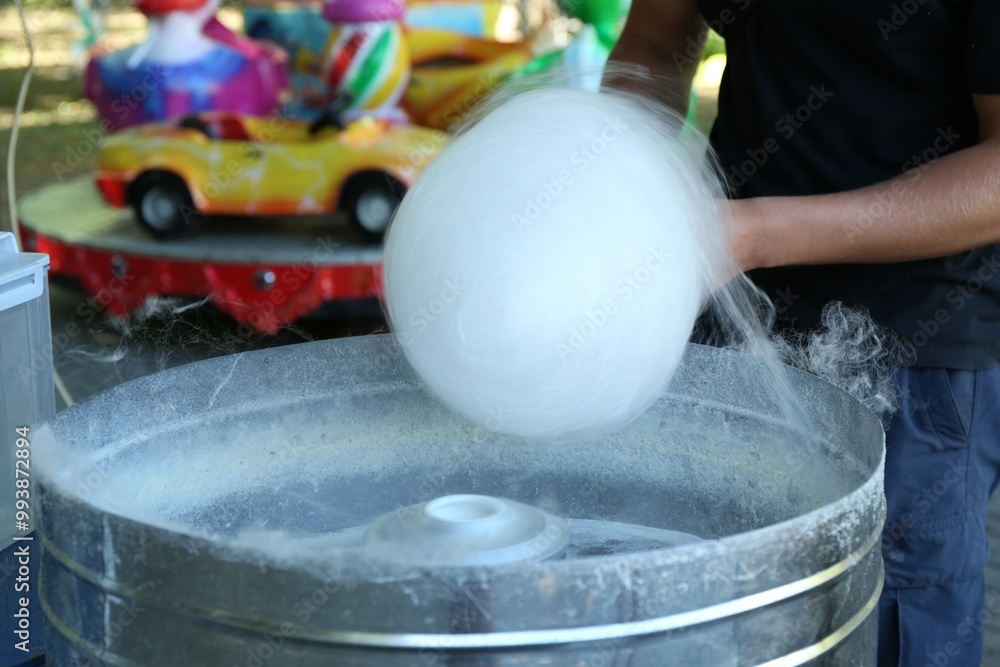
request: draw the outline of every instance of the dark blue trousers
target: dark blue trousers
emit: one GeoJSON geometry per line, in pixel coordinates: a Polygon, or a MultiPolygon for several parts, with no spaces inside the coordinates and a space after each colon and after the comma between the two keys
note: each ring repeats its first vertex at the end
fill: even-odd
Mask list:
{"type": "Polygon", "coordinates": [[[981,371],[911,368],[898,371],[905,399],[887,431],[885,482],[888,511],[882,546],[886,569],[885,588],[880,601],[879,667],[980,667],[985,626],[1000,624],[1000,590],[985,590],[984,571],[990,556],[985,524],[987,501],[1000,480],[1000,367],[981,371]]]}

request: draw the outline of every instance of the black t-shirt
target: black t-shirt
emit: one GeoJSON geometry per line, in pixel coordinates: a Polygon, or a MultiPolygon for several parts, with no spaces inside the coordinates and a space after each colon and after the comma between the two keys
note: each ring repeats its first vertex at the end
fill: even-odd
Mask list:
{"type": "MultiPolygon", "coordinates": [[[[916,185],[925,176],[921,164],[977,143],[978,124],[970,93],[1000,94],[1000,0],[699,0],[706,21],[726,38],[728,60],[720,91],[718,119],[710,137],[736,197],[824,194],[853,189],[905,175],[916,185]]],[[[824,303],[834,300],[867,308],[875,320],[891,329],[916,350],[916,365],[974,369],[1000,364],[1000,244],[943,258],[894,264],[785,267],[751,272],[751,277],[771,295],[784,324],[801,330],[815,326],[824,303]]],[[[890,196],[857,219],[857,230],[877,222],[879,207],[893,205],[890,196]]]]}

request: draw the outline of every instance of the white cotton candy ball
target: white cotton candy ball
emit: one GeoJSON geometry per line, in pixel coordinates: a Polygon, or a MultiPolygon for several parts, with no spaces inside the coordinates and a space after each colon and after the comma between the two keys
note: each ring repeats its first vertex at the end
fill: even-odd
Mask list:
{"type": "Polygon", "coordinates": [[[677,138],[680,120],[628,95],[552,88],[519,94],[492,111],[450,145],[417,180],[398,209],[384,247],[384,282],[387,314],[412,367],[451,409],[492,430],[530,437],[557,437],[613,430],[635,418],[662,395],[679,362],[718,261],[721,238],[714,180],[705,176],[704,159],[677,138]]]}

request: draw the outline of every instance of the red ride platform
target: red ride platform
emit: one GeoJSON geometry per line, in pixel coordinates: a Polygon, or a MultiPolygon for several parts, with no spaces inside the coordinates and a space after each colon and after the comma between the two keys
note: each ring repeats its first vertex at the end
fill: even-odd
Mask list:
{"type": "Polygon", "coordinates": [[[135,223],[131,209],[116,209],[104,204],[96,188],[93,174],[40,188],[24,197],[18,206],[24,246],[27,250],[46,253],[51,257],[50,277],[76,279],[91,296],[114,315],[126,316],[142,306],[152,297],[207,297],[221,310],[255,330],[269,334],[329,304],[373,301],[380,293],[381,248],[358,240],[343,219],[333,217],[259,218],[206,218],[200,230],[180,240],[156,241],[135,223]]]}

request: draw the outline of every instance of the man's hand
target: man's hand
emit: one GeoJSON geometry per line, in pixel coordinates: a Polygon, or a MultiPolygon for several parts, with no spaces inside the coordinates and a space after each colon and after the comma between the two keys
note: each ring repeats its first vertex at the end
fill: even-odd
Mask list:
{"type": "MultiPolygon", "coordinates": [[[[672,84],[669,90],[644,90],[639,92],[658,98],[678,111],[682,116],[686,115],[691,84],[702,54],[708,29],[701,15],[695,0],[633,0],[624,29],[610,56],[612,62],[637,64],[649,68],[652,74],[668,78],[672,84]]],[[[627,87],[630,82],[626,79],[620,83],[627,87]]],[[[612,66],[610,78],[614,78],[612,66]]]]}
{"type": "Polygon", "coordinates": [[[731,202],[733,224],[730,248],[743,270],[788,265],[851,263],[891,263],[946,256],[1000,241],[1000,95],[973,95],[980,123],[979,143],[885,182],[857,190],[827,195],[796,197],[770,197],[731,202]]]}

